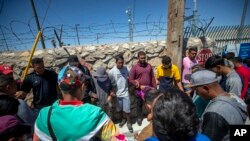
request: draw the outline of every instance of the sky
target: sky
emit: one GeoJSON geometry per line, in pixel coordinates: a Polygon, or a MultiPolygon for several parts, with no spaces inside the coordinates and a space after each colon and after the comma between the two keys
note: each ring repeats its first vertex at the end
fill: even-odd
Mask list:
{"type": "MultiPolygon", "coordinates": [[[[79,44],[83,46],[94,44],[103,44],[129,41],[129,28],[128,15],[125,11],[130,8],[132,12],[131,20],[134,24],[133,29],[133,41],[160,40],[166,40],[167,24],[167,20],[168,0],[34,0],[35,5],[44,36],[46,48],[52,48],[51,39],[55,39],[54,28],[59,35],[62,25],[62,38],[61,38],[65,45],[70,45],[74,46],[79,44]],[[78,30],[79,40],[79,43],[77,39],[77,35],[76,26],[78,30]]],[[[32,9],[30,0],[0,0],[0,23],[1,27],[0,34],[0,51],[6,50],[7,45],[10,50],[22,50],[31,49],[37,33],[37,29],[32,9]]],[[[214,19],[211,26],[240,25],[242,12],[243,10],[244,0],[197,0],[198,20],[198,25],[206,25],[214,16],[214,19]]],[[[192,15],[194,5],[193,0],[186,0],[185,7],[185,16],[189,16],[192,15]]],[[[248,8],[245,20],[245,24],[250,24],[250,2],[248,2],[248,8]]],[[[186,21],[184,25],[185,27],[190,26],[190,22],[186,21]]],[[[39,41],[38,49],[42,49],[41,44],[39,41]]]]}

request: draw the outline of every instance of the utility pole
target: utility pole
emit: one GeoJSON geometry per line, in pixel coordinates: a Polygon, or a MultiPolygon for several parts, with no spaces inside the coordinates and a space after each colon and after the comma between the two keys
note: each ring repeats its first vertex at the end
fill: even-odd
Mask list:
{"type": "MultiPolygon", "coordinates": [[[[31,1],[32,8],[36,22],[38,31],[41,31],[41,29],[38,18],[34,3],[34,1],[33,0],[29,0],[31,1]]],[[[44,41],[43,34],[41,36],[41,42],[43,49],[46,49],[44,41]]]]}
{"type": "Polygon", "coordinates": [[[176,64],[181,71],[182,64],[183,50],[183,35],[184,17],[184,12],[185,0],[168,0],[168,20],[167,43],[166,48],[167,46],[167,55],[171,57],[173,61],[173,64],[176,64]]]}
{"type": "Polygon", "coordinates": [[[57,33],[55,29],[54,28],[54,33],[59,43],[59,46],[62,47],[62,43],[60,38],[57,33]]]}
{"type": "Polygon", "coordinates": [[[99,33],[97,33],[97,38],[96,41],[97,39],[97,44],[99,44],[99,33]]]}
{"type": "Polygon", "coordinates": [[[130,42],[133,42],[133,25],[132,12],[130,8],[129,8],[125,11],[128,16],[129,30],[129,36],[130,42]]]}
{"type": "MultiPolygon", "coordinates": [[[[60,37],[59,38],[61,42],[63,28],[63,25],[61,25],[60,33],[60,37]]],[[[62,46],[60,41],[60,48],[62,46]]]]}
{"type": "Polygon", "coordinates": [[[76,24],[75,26],[77,35],[78,43],[79,46],[80,44],[80,42],[78,32],[78,28],[79,24],[76,24]]]}
{"type": "Polygon", "coordinates": [[[6,45],[7,51],[9,51],[9,48],[5,37],[4,33],[2,29],[2,28],[1,24],[0,27],[4,40],[6,45]]]}

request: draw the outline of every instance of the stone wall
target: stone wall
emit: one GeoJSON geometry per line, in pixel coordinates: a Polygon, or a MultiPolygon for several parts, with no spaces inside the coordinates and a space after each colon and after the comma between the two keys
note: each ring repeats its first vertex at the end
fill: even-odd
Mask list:
{"type": "MultiPolygon", "coordinates": [[[[161,64],[161,57],[166,54],[166,41],[151,41],[149,42],[129,43],[113,44],[93,46],[86,46],[66,47],[53,49],[39,50],[35,51],[34,57],[43,57],[45,64],[45,66],[53,69],[59,72],[60,68],[67,64],[67,60],[69,55],[78,55],[79,58],[82,65],[86,65],[93,72],[98,66],[102,66],[106,67],[110,69],[115,65],[115,61],[114,56],[121,54],[125,57],[125,66],[126,64],[130,70],[131,66],[137,62],[137,53],[140,51],[146,51],[148,61],[154,68],[160,64],[161,64]]],[[[30,53],[28,50],[23,52],[1,53],[0,56],[0,64],[8,64],[14,67],[14,74],[15,78],[19,78],[23,73],[27,63],[30,53]]],[[[131,117],[136,117],[136,111],[137,100],[135,96],[130,89],[131,111],[131,117]]],[[[193,38],[187,41],[187,47],[194,46],[200,48],[204,46],[200,39],[193,38]]],[[[29,105],[32,100],[32,95],[26,99],[29,105]]],[[[115,117],[119,117],[119,113],[114,113],[115,117]]],[[[175,56],[171,57],[174,61],[175,56]]],[[[31,68],[29,72],[33,71],[31,68]]],[[[181,54],[174,54],[176,55],[182,55],[181,54]]],[[[209,44],[208,42],[208,46],[212,46],[209,44]]]]}
{"type": "MultiPolygon", "coordinates": [[[[80,59],[81,64],[88,66],[90,70],[94,71],[98,66],[102,66],[106,67],[110,69],[115,65],[115,61],[114,56],[121,54],[125,57],[125,64],[129,68],[138,61],[136,57],[139,51],[146,51],[149,63],[154,67],[155,67],[161,63],[160,57],[164,56],[165,45],[166,47],[165,41],[152,41],[150,42],[126,43],[117,44],[113,44],[94,46],[85,46],[67,47],[52,49],[38,50],[34,52],[34,57],[42,57],[44,60],[46,68],[47,67],[53,68],[57,71],[63,66],[67,63],[68,54],[73,55],[78,55],[80,59]]],[[[8,64],[14,67],[15,74],[14,74],[17,78],[21,76],[27,64],[28,59],[31,51],[22,51],[24,52],[0,53],[0,64],[8,64]]],[[[32,69],[29,70],[32,71],[32,69]]]]}
{"type": "MultiPolygon", "coordinates": [[[[130,43],[116,44],[103,45],[95,46],[88,46],[66,47],[53,49],[39,50],[35,51],[34,57],[43,57],[45,64],[45,66],[53,69],[59,72],[60,68],[67,64],[67,60],[69,55],[78,55],[79,58],[82,65],[86,65],[93,72],[98,66],[102,66],[106,67],[110,69],[115,65],[115,61],[114,56],[121,54],[124,56],[125,62],[125,66],[126,64],[130,70],[131,66],[137,62],[137,53],[140,51],[146,51],[148,61],[154,68],[160,64],[161,64],[161,58],[164,54],[166,45],[165,41],[153,41],[151,42],[130,43]]],[[[14,78],[20,78],[23,73],[27,63],[30,53],[28,50],[23,52],[1,53],[0,56],[0,64],[6,64],[10,65],[14,67],[14,78]]],[[[131,106],[131,117],[136,117],[137,113],[136,107],[137,103],[137,100],[133,92],[130,92],[131,106]]],[[[27,103],[31,106],[32,98],[32,94],[29,94],[26,98],[27,103]]],[[[116,119],[120,116],[119,113],[113,113],[113,118],[116,119]]],[[[30,69],[30,73],[34,70],[30,69]]]]}

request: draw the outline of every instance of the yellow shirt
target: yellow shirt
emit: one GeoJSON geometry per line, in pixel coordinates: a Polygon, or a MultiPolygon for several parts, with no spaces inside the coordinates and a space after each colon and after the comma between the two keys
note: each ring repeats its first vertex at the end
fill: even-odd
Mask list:
{"type": "Polygon", "coordinates": [[[177,81],[181,79],[179,70],[177,66],[172,64],[172,67],[169,69],[164,69],[162,65],[160,65],[157,67],[156,74],[156,79],[159,79],[161,77],[165,77],[172,78],[176,81],[177,81]]]}

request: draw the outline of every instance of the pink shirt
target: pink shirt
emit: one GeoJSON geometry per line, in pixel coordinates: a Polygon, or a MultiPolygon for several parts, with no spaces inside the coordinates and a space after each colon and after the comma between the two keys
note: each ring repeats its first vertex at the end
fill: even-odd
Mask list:
{"type": "Polygon", "coordinates": [[[183,57],[183,66],[182,81],[184,83],[190,83],[188,79],[187,81],[185,78],[185,75],[193,73],[192,72],[192,67],[197,64],[198,64],[198,62],[195,58],[195,60],[191,60],[189,57],[185,57],[184,59],[183,57]]]}

